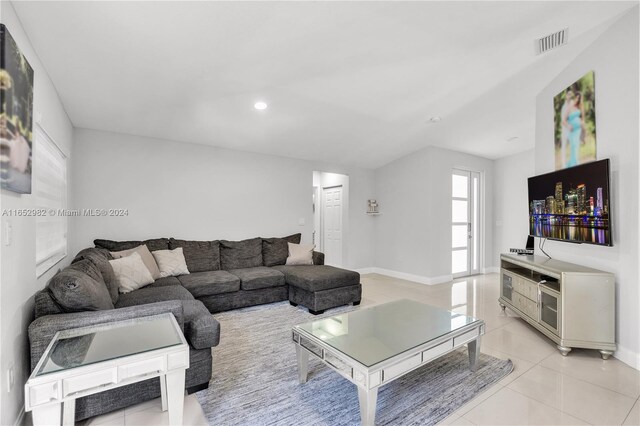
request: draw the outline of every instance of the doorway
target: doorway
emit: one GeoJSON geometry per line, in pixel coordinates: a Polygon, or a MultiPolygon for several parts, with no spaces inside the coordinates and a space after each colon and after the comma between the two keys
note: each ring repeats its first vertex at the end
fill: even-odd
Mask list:
{"type": "Polygon", "coordinates": [[[325,264],[339,267],[344,264],[345,252],[345,240],[348,212],[348,176],[340,174],[315,171],[313,175],[314,221],[313,242],[318,250],[325,254],[325,264]]]}
{"type": "Polygon", "coordinates": [[[452,215],[451,220],[452,250],[451,261],[453,278],[477,274],[480,272],[480,259],[481,255],[480,244],[480,204],[481,174],[477,172],[458,169],[453,169],[452,174],[452,215]]]}

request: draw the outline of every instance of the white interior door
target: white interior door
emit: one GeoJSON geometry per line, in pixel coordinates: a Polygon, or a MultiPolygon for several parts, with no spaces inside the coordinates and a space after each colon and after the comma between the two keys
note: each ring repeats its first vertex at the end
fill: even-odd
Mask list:
{"type": "Polygon", "coordinates": [[[453,278],[476,274],[480,272],[480,235],[479,231],[480,215],[480,173],[454,169],[452,173],[452,271],[453,278]]]}
{"type": "Polygon", "coordinates": [[[342,221],[343,203],[343,190],[342,186],[323,188],[322,207],[322,216],[321,220],[322,224],[322,249],[325,255],[325,264],[336,266],[341,266],[342,262],[343,220],[342,221]]]}

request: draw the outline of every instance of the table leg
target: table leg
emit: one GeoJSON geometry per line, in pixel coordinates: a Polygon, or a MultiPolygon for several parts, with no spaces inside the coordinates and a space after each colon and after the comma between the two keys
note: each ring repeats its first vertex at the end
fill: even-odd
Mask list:
{"type": "Polygon", "coordinates": [[[168,407],[167,406],[167,386],[166,375],[163,375],[159,376],[161,392],[161,399],[162,411],[167,411],[168,407]]]}
{"type": "Polygon", "coordinates": [[[168,372],[165,377],[166,383],[167,406],[169,414],[169,424],[172,426],[177,426],[182,424],[184,403],[185,383],[185,368],[168,372]]]}
{"type": "Polygon", "coordinates": [[[47,425],[61,425],[62,403],[56,403],[58,404],[45,405],[47,406],[34,407],[32,411],[32,421],[34,426],[47,425]]]}
{"type": "Polygon", "coordinates": [[[478,357],[480,353],[480,335],[478,338],[472,341],[467,344],[470,367],[470,370],[475,372],[477,367],[477,363],[478,357]]]}
{"type": "Polygon", "coordinates": [[[62,422],[63,426],[73,426],[75,423],[75,399],[64,401],[62,411],[62,422]]]}
{"type": "Polygon", "coordinates": [[[297,360],[299,379],[299,383],[303,384],[307,382],[308,371],[309,353],[300,346],[296,344],[296,350],[297,360]]]}
{"type": "Polygon", "coordinates": [[[358,392],[359,403],[360,407],[361,423],[362,426],[373,426],[375,422],[375,418],[377,401],[378,388],[368,390],[357,386],[358,392]]]}

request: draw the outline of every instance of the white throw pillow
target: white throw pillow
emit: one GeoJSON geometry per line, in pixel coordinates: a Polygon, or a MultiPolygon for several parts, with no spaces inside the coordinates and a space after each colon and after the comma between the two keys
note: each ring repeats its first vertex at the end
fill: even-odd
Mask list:
{"type": "Polygon", "coordinates": [[[109,261],[114,271],[119,287],[120,293],[128,293],[143,287],[154,282],[154,280],[150,272],[144,263],[139,253],[133,252],[131,255],[109,261]]]}
{"type": "Polygon", "coordinates": [[[152,252],[160,271],[160,277],[165,277],[183,275],[190,273],[187,267],[185,258],[183,252],[183,248],[181,247],[172,250],[158,250],[152,252]]]}
{"type": "Polygon", "coordinates": [[[128,256],[135,252],[139,254],[147,268],[150,272],[154,280],[160,278],[160,272],[156,262],[154,258],[148,248],[145,244],[136,247],[131,249],[115,252],[109,252],[115,258],[113,259],[117,259],[128,256]]]}
{"type": "Polygon", "coordinates": [[[313,251],[315,247],[314,245],[296,244],[288,243],[289,256],[288,256],[286,261],[286,265],[313,265],[313,251]]]}

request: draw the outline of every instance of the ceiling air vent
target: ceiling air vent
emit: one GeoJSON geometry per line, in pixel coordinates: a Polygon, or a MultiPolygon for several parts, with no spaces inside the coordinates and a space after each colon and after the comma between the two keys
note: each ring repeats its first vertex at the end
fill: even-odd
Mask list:
{"type": "Polygon", "coordinates": [[[564,29],[536,40],[535,41],[535,51],[536,55],[544,53],[550,50],[554,49],[567,43],[568,39],[568,28],[564,29]]]}

